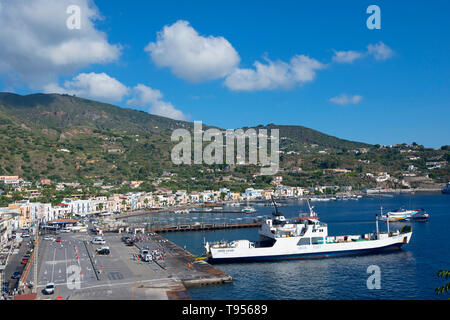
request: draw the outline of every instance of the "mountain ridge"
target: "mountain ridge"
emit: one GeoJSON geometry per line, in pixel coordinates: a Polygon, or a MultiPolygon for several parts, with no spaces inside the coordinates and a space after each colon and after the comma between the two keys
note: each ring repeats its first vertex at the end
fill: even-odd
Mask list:
{"type": "MultiPolygon", "coordinates": [[[[178,171],[187,178],[208,166],[176,166],[171,161],[171,150],[175,143],[171,141],[171,135],[174,129],[182,128],[193,130],[192,122],[171,119],[128,108],[124,108],[110,104],[63,94],[47,94],[39,93],[24,95],[2,92],[0,96],[0,175],[19,175],[34,181],[44,178],[50,178],[56,181],[88,179],[102,179],[118,183],[125,180],[141,180],[151,177],[156,178],[167,170],[178,171]]],[[[301,154],[316,146],[318,150],[329,149],[334,153],[347,149],[356,149],[371,146],[368,144],[341,139],[302,126],[269,124],[252,127],[256,129],[280,129],[280,150],[301,154]]],[[[281,165],[298,166],[302,159],[281,155],[281,165]]],[[[248,175],[247,168],[237,170],[248,175]]],[[[204,124],[204,129],[212,127],[204,124]]],[[[254,167],[255,172],[260,170],[254,167]]]]}

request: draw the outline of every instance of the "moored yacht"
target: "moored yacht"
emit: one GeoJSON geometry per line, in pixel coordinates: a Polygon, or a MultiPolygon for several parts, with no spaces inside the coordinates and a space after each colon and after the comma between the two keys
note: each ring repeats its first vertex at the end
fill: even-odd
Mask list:
{"type": "Polygon", "coordinates": [[[252,207],[248,206],[244,208],[241,210],[241,212],[246,213],[252,213],[257,212],[255,211],[257,210],[252,207]]]}

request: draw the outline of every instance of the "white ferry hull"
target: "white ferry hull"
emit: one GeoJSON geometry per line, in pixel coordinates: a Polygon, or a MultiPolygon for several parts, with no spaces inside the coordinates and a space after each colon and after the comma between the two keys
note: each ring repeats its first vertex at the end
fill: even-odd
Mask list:
{"type": "MultiPolygon", "coordinates": [[[[249,248],[210,248],[209,257],[209,262],[216,263],[225,262],[234,262],[279,260],[324,258],[348,255],[354,255],[369,254],[398,249],[404,244],[409,243],[412,233],[412,231],[395,236],[387,237],[378,240],[356,241],[297,246],[297,245],[292,246],[291,239],[286,238],[287,241],[277,241],[273,247],[249,248]],[[283,249],[283,247],[293,249],[283,249]]],[[[292,241],[297,241],[294,237],[292,241]]]]}

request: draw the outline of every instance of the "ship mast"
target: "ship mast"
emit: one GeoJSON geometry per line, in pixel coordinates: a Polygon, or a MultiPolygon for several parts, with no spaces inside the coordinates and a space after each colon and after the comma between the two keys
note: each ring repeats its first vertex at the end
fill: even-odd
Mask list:
{"type": "Polygon", "coordinates": [[[276,203],[274,200],[273,195],[271,195],[271,199],[274,205],[275,210],[276,211],[271,214],[274,216],[280,216],[282,215],[278,210],[276,203]]]}
{"type": "Polygon", "coordinates": [[[379,233],[378,218],[378,213],[376,213],[376,234],[378,240],[379,238],[379,233]]]}
{"type": "MultiPolygon", "coordinates": [[[[386,219],[387,225],[387,227],[388,237],[390,232],[389,223],[389,216],[387,216],[386,219]]],[[[380,210],[381,217],[383,217],[383,208],[381,205],[380,210]]]]}

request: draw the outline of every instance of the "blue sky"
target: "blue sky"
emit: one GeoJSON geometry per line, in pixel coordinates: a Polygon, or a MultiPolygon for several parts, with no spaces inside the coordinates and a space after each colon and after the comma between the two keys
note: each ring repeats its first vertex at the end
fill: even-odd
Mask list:
{"type": "MultiPolygon", "coordinates": [[[[42,19],[16,16],[15,20],[23,19],[22,24],[35,24],[33,30],[42,27],[42,31],[26,38],[37,37],[36,49],[26,52],[22,44],[0,35],[0,50],[12,51],[0,57],[6,66],[0,65],[0,90],[25,94],[35,92],[67,92],[119,105],[189,120],[200,120],[207,124],[228,128],[274,123],[306,126],[341,138],[372,143],[388,144],[416,142],[432,148],[450,143],[450,96],[449,83],[450,23],[448,16],[450,5],[448,1],[316,1],[228,1],[224,2],[204,1],[129,1],[95,1],[95,6],[87,0],[66,1],[80,5],[82,15],[90,10],[102,16],[100,20],[83,17],[80,33],[75,30],[55,31],[59,24],[47,25],[46,10],[42,9],[42,19]],[[189,39],[179,36],[171,41],[168,33],[156,38],[165,26],[172,32],[195,32],[194,40],[215,48],[209,56],[189,43],[189,39]],[[366,8],[374,3],[381,8],[381,30],[368,30],[366,8]],[[114,98],[102,96],[93,83],[110,82],[114,98]],[[42,46],[56,46],[58,55],[49,60],[37,54],[42,46]],[[381,44],[389,52],[379,59],[367,48],[381,44]],[[356,54],[350,63],[338,62],[335,54],[339,52],[356,54]],[[71,54],[61,48],[68,38],[75,39],[84,45],[71,47],[71,54]],[[28,69],[22,70],[17,57],[24,57],[28,69]],[[184,49],[194,51],[192,60],[185,59],[184,49]],[[144,49],[151,43],[158,45],[159,51],[144,49]],[[92,53],[98,44],[103,48],[99,54],[92,53]],[[258,73],[255,63],[260,63],[264,72],[258,73]],[[291,59],[301,57],[298,65],[291,59]],[[81,46],[85,52],[77,52],[81,46]],[[217,61],[211,58],[218,54],[217,61]]],[[[23,10],[18,0],[16,5],[4,4],[0,11],[0,24],[8,22],[6,14],[23,10]]],[[[65,22],[68,16],[64,11],[55,21],[65,22]]],[[[22,30],[16,39],[29,32],[31,28],[22,30]]]]}

